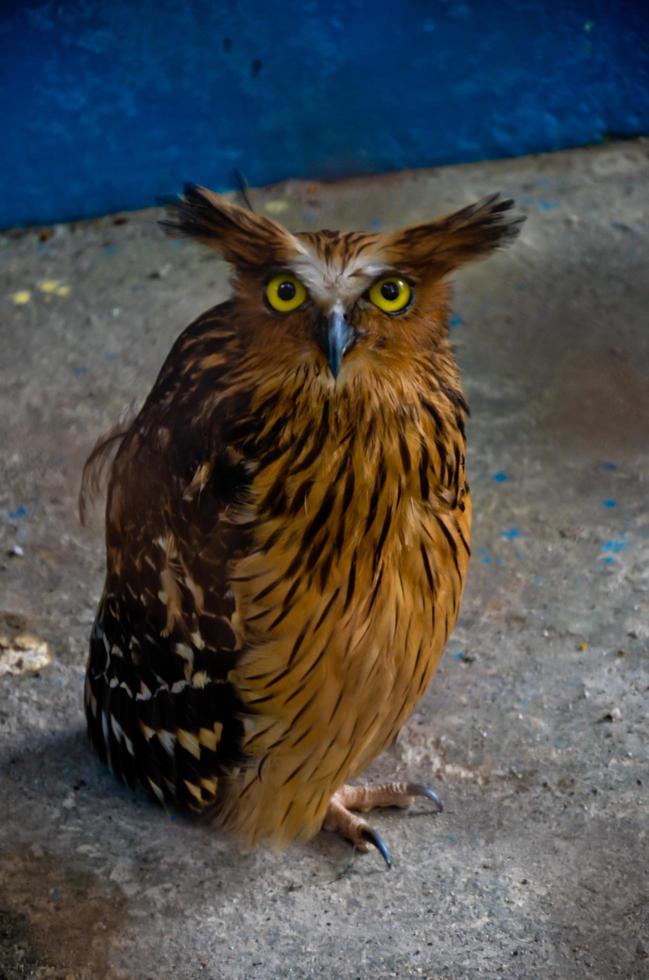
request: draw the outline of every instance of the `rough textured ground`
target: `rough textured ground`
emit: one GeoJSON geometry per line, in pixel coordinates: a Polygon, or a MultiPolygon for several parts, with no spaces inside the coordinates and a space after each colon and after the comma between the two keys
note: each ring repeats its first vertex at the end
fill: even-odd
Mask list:
{"type": "Polygon", "coordinates": [[[494,189],[514,195],[529,219],[515,248],[458,276],[453,330],[472,408],[470,467],[476,512],[473,563],[461,621],[436,678],[395,748],[373,767],[380,775],[432,780],[447,800],[445,814],[383,812],[374,819],[397,859],[388,873],[377,854],[353,859],[345,843],[325,833],[306,847],[241,855],[228,840],[162,812],[115,784],[92,756],[83,734],[81,692],[86,642],[103,575],[101,520],[84,532],[76,522],[75,501],[81,463],[98,433],[145,394],[174,337],[191,318],[226,294],[224,265],[192,245],[166,242],[149,212],[1,238],[2,368],[0,386],[0,664],[26,632],[48,643],[53,661],[38,672],[25,671],[30,651],[14,656],[14,672],[0,678],[1,771],[0,880],[0,978],[296,978],[649,977],[648,786],[649,517],[648,144],[637,142],[551,156],[403,174],[335,185],[290,184],[255,193],[257,203],[293,227],[392,227],[456,207],[494,189]]]}

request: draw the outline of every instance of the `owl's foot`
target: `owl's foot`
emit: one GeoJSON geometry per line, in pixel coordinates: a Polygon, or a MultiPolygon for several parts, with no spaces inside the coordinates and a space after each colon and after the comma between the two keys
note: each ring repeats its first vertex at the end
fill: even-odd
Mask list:
{"type": "Polygon", "coordinates": [[[372,845],[379,850],[389,868],[392,864],[390,852],[380,835],[362,818],[351,811],[368,811],[376,807],[395,807],[406,808],[413,804],[417,796],[426,797],[434,803],[438,811],[443,810],[443,803],[437,794],[431,789],[420,784],[406,783],[389,783],[370,786],[355,786],[345,785],[332,796],[322,829],[336,832],[348,840],[361,852],[367,852],[372,845]]]}

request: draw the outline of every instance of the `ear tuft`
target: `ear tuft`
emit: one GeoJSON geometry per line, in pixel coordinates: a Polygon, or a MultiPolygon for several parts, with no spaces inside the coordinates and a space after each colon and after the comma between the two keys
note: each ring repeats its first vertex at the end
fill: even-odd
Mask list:
{"type": "Polygon", "coordinates": [[[524,221],[524,216],[509,214],[515,202],[510,199],[502,199],[499,194],[493,194],[473,204],[427,224],[407,228],[389,237],[386,247],[391,259],[398,268],[410,269],[416,273],[442,277],[461,265],[485,256],[516,238],[524,221]]]}
{"type": "Polygon", "coordinates": [[[231,203],[221,196],[199,185],[189,183],[184,186],[184,195],[167,205],[167,219],[159,222],[173,237],[188,237],[196,239],[220,252],[225,259],[236,265],[260,267],[275,263],[288,261],[302,250],[294,236],[279,224],[264,216],[257,214],[231,203]]]}
{"type": "Polygon", "coordinates": [[[507,243],[517,237],[526,218],[521,215],[511,215],[507,213],[512,209],[515,203],[513,199],[503,199],[496,192],[471,205],[440,220],[440,224],[445,225],[450,233],[457,235],[463,232],[472,238],[476,246],[484,248],[485,252],[507,243]]]}

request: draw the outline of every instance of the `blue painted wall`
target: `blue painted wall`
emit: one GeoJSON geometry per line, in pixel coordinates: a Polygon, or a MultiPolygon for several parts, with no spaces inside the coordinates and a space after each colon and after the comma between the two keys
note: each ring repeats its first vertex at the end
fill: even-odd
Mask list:
{"type": "Polygon", "coordinates": [[[253,185],[293,176],[321,178],[515,155],[598,142],[609,136],[649,133],[649,2],[622,0],[410,0],[395,2],[348,0],[139,0],[0,0],[0,121],[2,136],[0,226],[66,220],[152,204],[157,195],[175,193],[186,179],[223,189],[233,185],[233,170],[239,167],[253,185]]]}

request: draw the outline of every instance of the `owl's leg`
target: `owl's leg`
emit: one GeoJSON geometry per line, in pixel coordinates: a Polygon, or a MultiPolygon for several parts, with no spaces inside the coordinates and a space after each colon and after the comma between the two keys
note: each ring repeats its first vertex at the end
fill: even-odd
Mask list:
{"type": "Polygon", "coordinates": [[[419,784],[394,782],[369,786],[355,786],[345,785],[332,796],[322,829],[336,832],[353,843],[358,850],[366,853],[371,846],[376,846],[389,868],[392,863],[390,853],[381,836],[362,818],[351,811],[368,811],[376,807],[410,807],[417,796],[423,796],[432,801],[439,811],[443,810],[443,803],[437,794],[431,789],[419,784]]]}

